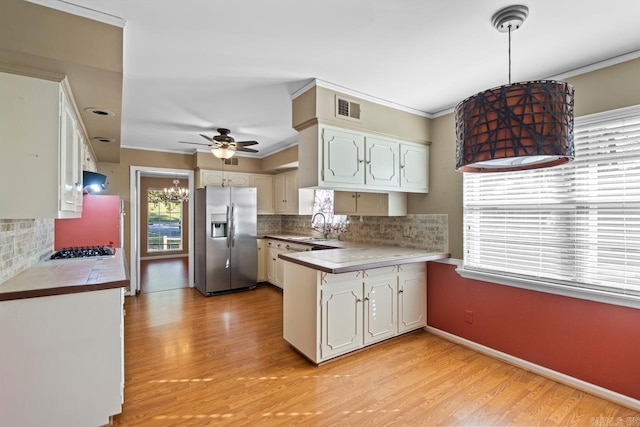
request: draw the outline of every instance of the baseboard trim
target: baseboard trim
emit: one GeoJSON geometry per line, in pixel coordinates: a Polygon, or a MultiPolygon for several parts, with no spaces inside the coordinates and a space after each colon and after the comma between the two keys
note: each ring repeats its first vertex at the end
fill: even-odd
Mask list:
{"type": "Polygon", "coordinates": [[[190,255],[186,254],[177,253],[177,254],[158,255],[152,256],[140,257],[140,261],[152,260],[167,259],[188,257],[190,255]]]}
{"type": "Polygon", "coordinates": [[[500,360],[558,382],[582,391],[610,401],[640,412],[640,400],[635,399],[630,397],[579,379],[511,355],[491,348],[441,330],[433,327],[427,326],[425,328],[428,332],[447,340],[500,360]]]}

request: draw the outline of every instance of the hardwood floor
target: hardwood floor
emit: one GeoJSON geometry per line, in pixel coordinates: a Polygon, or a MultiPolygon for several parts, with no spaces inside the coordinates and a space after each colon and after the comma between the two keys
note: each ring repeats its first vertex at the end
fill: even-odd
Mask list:
{"type": "Polygon", "coordinates": [[[163,291],[183,288],[187,288],[189,284],[188,275],[188,257],[178,257],[178,258],[147,260],[140,260],[140,289],[141,293],[145,293],[163,291]]]}
{"type": "Polygon", "coordinates": [[[144,294],[125,299],[125,402],[122,414],[115,417],[114,424],[120,426],[287,425],[423,426],[442,425],[579,425],[583,426],[640,425],[640,413],[592,396],[449,342],[420,330],[317,367],[295,352],[282,338],[282,292],[269,285],[259,285],[257,290],[205,298],[192,288],[144,294]],[[637,424],[615,424],[620,416],[622,420],[636,420],[637,424]]]}

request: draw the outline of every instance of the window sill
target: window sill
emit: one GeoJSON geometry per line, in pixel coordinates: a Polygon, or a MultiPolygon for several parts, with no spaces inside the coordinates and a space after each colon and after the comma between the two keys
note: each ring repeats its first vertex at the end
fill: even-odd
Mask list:
{"type": "Polygon", "coordinates": [[[476,280],[540,292],[603,303],[640,309],[640,297],[590,289],[579,288],[533,280],[507,277],[496,274],[465,270],[462,265],[462,261],[459,261],[456,273],[464,278],[476,280]]]}

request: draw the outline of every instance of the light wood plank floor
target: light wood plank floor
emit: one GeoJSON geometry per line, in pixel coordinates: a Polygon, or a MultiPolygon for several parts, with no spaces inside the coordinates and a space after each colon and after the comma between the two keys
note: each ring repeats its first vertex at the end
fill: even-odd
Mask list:
{"type": "Polygon", "coordinates": [[[125,325],[125,402],[123,413],[115,417],[115,425],[138,426],[269,425],[361,426],[502,425],[506,426],[555,425],[601,426],[614,424],[619,417],[640,417],[639,413],[560,384],[446,341],[420,330],[318,367],[310,363],[293,350],[282,338],[282,291],[268,285],[259,285],[257,290],[206,298],[191,288],[127,297],[125,325]]]}

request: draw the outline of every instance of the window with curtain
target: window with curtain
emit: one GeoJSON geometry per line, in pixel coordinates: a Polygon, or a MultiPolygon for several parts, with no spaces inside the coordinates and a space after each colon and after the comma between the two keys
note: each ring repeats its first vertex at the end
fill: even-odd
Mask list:
{"type": "MultiPolygon", "coordinates": [[[[334,215],[334,190],[317,190],[314,191],[315,196],[313,210],[313,216],[317,213],[321,213],[325,216],[327,231],[333,233],[342,233],[346,232],[348,223],[346,215],[334,215]]],[[[312,229],[322,231],[323,225],[321,216],[316,216],[312,223],[312,229]]]]}
{"type": "Polygon", "coordinates": [[[147,238],[147,251],[152,252],[171,251],[182,250],[182,202],[168,201],[160,201],[161,197],[164,193],[164,189],[148,189],[147,238]]]}
{"type": "Polygon", "coordinates": [[[640,296],[640,105],[575,119],[575,160],[565,165],[544,169],[504,173],[464,173],[464,261],[462,271],[483,273],[547,283],[552,286],[566,286],[591,289],[627,295],[640,296]]]}

